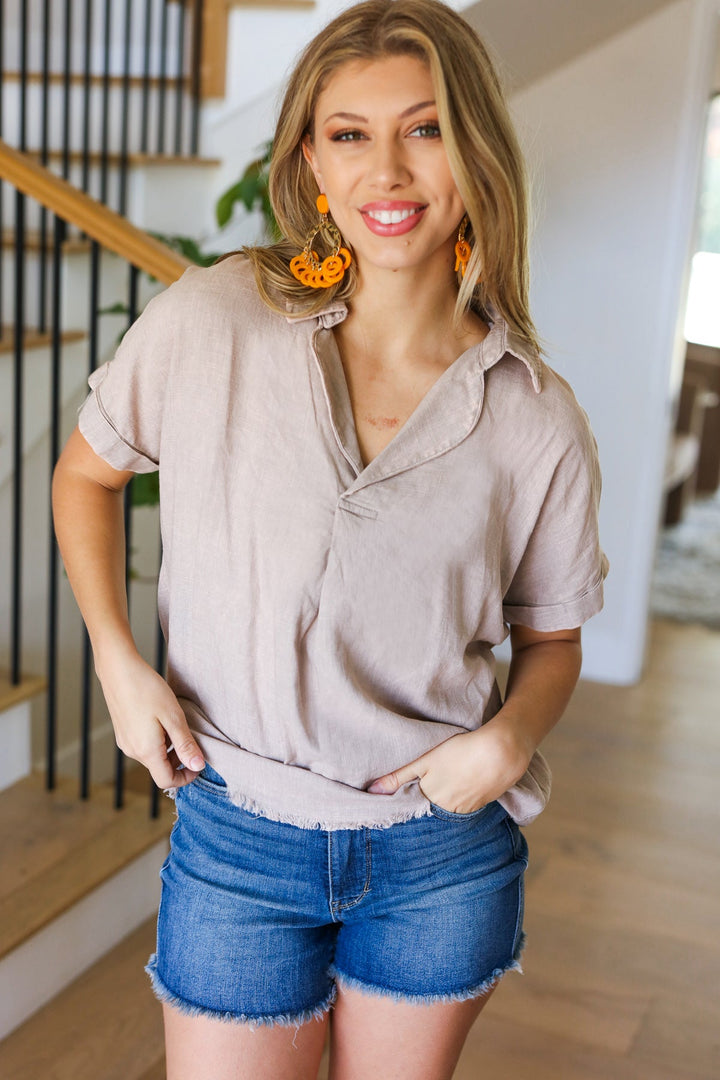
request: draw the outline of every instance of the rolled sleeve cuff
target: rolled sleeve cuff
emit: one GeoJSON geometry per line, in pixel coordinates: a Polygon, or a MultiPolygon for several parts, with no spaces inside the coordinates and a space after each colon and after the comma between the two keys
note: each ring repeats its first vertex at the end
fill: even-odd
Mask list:
{"type": "Polygon", "coordinates": [[[81,433],[93,450],[97,454],[112,467],[120,471],[132,471],[138,473],[146,473],[158,471],[159,463],[128,442],[120,435],[103,408],[96,389],[86,400],[80,410],[78,418],[78,426],[81,433]]]}
{"type": "Polygon", "coordinates": [[[575,600],[551,605],[503,605],[503,619],[509,625],[517,624],[542,632],[550,632],[579,627],[600,611],[603,606],[604,572],[591,588],[575,600]]]}

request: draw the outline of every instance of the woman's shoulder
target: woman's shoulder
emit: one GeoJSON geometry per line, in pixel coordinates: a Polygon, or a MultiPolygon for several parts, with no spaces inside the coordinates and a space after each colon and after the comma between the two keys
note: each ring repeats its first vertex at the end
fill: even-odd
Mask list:
{"type": "Polygon", "coordinates": [[[269,308],[259,292],[252,263],[243,252],[234,252],[223,257],[209,267],[189,266],[177,280],[153,299],[139,321],[149,331],[155,326],[179,337],[206,340],[208,333],[217,338],[230,334],[235,341],[250,334],[264,336],[269,335],[283,339],[292,336],[290,319],[269,308]]]}
{"type": "Polygon", "coordinates": [[[268,310],[259,295],[252,266],[249,259],[241,252],[234,252],[221,258],[209,267],[190,266],[177,281],[167,291],[168,301],[176,304],[179,310],[186,310],[187,304],[196,315],[202,309],[214,309],[219,312],[223,311],[235,315],[249,313],[258,314],[268,310]]]}
{"type": "Polygon", "coordinates": [[[486,392],[495,414],[505,427],[544,439],[552,434],[553,442],[570,444],[592,440],[588,417],[569,382],[544,360],[537,360],[534,366],[537,378],[532,379],[526,362],[509,350],[488,373],[486,392]]]}

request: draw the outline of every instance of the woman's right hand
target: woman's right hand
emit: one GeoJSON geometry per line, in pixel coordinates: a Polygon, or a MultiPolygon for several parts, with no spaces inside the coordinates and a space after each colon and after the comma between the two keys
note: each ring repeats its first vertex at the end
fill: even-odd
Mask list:
{"type": "Polygon", "coordinates": [[[139,654],[128,651],[120,655],[116,654],[96,667],[115,732],[118,747],[128,756],[142,763],[149,771],[156,784],[162,789],[182,787],[195,779],[204,766],[204,758],[190,731],[184,714],[174,694],[166,682],[139,654]]]}

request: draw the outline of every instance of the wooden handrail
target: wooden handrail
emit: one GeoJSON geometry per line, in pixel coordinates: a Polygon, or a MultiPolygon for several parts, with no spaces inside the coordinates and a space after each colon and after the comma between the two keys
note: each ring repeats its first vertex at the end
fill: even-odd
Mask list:
{"type": "Polygon", "coordinates": [[[149,275],[168,285],[178,279],[191,262],[105,206],[30,158],[0,140],[0,177],[50,210],[63,220],[75,226],[103,247],[117,254],[149,275]]]}

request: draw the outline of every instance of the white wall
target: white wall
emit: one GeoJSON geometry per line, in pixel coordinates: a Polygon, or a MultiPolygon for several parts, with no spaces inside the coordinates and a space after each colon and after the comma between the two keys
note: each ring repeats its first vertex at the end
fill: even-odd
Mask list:
{"type": "MultiPolygon", "coordinates": [[[[672,409],[671,372],[678,373],[683,351],[679,315],[685,287],[707,96],[712,83],[718,0],[679,0],[514,95],[512,104],[536,181],[535,197],[537,225],[533,249],[533,310],[553,365],[568,377],[590,416],[598,440],[605,482],[601,521],[603,542],[611,563],[604,612],[585,628],[585,676],[620,683],[634,682],[641,674],[646,636],[649,586],[662,498],[661,482],[672,409]]],[[[227,100],[205,110],[206,151],[224,158],[217,194],[237,177],[259,143],[271,133],[279,84],[300,45],[343,4],[337,0],[321,0],[313,12],[275,13],[272,56],[257,50],[258,33],[268,14],[238,8],[232,15],[227,100]]],[[[226,247],[256,240],[258,224],[239,213],[234,233],[222,234],[226,247]]]]}
{"type": "Polygon", "coordinates": [[[512,102],[539,186],[538,222],[534,241],[532,302],[537,325],[548,346],[552,365],[568,378],[589,415],[598,440],[604,476],[601,536],[612,567],[606,586],[606,609],[585,630],[585,676],[620,683],[635,681],[641,673],[646,631],[649,586],[661,503],[661,482],[670,415],[670,371],[683,345],[676,336],[691,235],[704,120],[704,105],[711,82],[717,4],[708,0],[681,0],[519,93],[512,102]]]}

